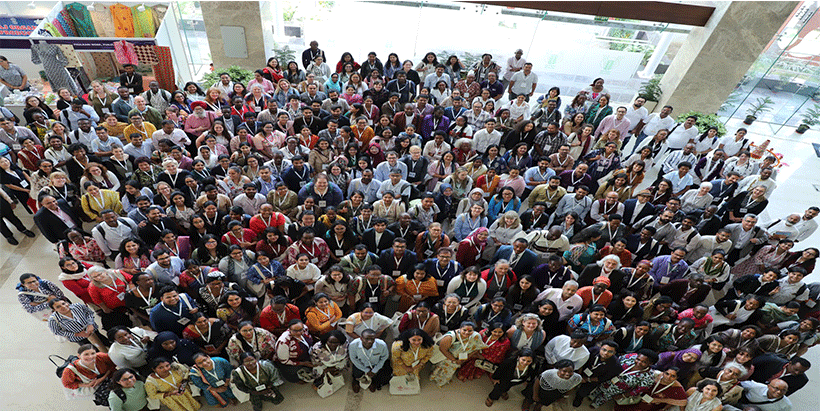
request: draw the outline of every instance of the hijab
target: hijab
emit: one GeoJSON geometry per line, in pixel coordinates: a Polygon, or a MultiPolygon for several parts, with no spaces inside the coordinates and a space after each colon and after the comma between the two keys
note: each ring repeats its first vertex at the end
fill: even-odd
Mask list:
{"type": "Polygon", "coordinates": [[[191,341],[186,339],[180,339],[177,335],[170,331],[162,331],[155,338],[152,346],[148,354],[149,361],[161,357],[175,360],[180,363],[190,366],[194,365],[193,355],[200,351],[199,347],[191,341]],[[162,342],[172,340],[176,342],[176,346],[174,350],[168,351],[162,346],[162,342]]]}
{"type": "Polygon", "coordinates": [[[366,151],[366,155],[370,157],[372,166],[375,167],[386,160],[385,156],[380,145],[376,142],[371,142],[366,151]],[[371,153],[370,147],[371,148],[375,146],[379,151],[375,154],[371,153]]]}
{"type": "Polygon", "coordinates": [[[666,352],[660,354],[659,359],[655,367],[657,370],[664,371],[672,367],[676,367],[679,368],[679,380],[686,378],[691,374],[692,370],[696,367],[701,356],[701,351],[697,348],[691,348],[683,350],[666,352]],[[683,356],[689,353],[696,354],[696,360],[691,363],[686,362],[683,360],[683,356]]]}
{"type": "Polygon", "coordinates": [[[469,240],[474,244],[480,249],[483,250],[487,243],[487,239],[483,240],[483,241],[478,238],[478,235],[482,233],[487,233],[490,231],[485,227],[478,227],[469,234],[464,240],[469,240]]]}

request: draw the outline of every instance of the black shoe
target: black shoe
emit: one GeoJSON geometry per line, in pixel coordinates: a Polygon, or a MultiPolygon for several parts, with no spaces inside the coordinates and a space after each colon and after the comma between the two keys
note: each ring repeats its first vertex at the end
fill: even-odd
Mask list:
{"type": "Polygon", "coordinates": [[[575,398],[572,403],[573,407],[579,407],[582,405],[584,398],[582,397],[575,397],[575,398]]]}
{"type": "Polygon", "coordinates": [[[15,245],[15,246],[19,244],[19,242],[13,237],[7,237],[6,239],[11,245],[15,245]]]}
{"type": "Polygon", "coordinates": [[[36,234],[30,230],[25,230],[21,233],[28,237],[32,238],[36,236],[36,234]]]}

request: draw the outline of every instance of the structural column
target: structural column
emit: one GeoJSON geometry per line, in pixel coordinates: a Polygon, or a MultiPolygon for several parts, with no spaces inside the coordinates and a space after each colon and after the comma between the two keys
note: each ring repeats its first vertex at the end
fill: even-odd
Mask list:
{"type": "Polygon", "coordinates": [[[709,113],[715,113],[779,29],[800,2],[794,1],[773,2],[753,1],[717,2],[715,11],[706,26],[694,28],[689,35],[660,82],[663,95],[655,111],[666,105],[673,106],[676,114],[694,110],[709,113]]]}
{"type": "Polygon", "coordinates": [[[213,64],[217,70],[234,65],[247,69],[254,70],[265,65],[266,57],[262,22],[259,2],[253,1],[203,1],[200,2],[213,64]],[[244,31],[244,35],[238,34],[244,31]]]}

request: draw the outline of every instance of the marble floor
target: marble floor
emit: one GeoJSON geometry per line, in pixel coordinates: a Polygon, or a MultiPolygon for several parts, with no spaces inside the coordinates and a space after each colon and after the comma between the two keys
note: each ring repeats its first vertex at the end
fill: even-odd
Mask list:
{"type": "MultiPolygon", "coordinates": [[[[76,345],[58,343],[49,332],[45,324],[39,323],[19,308],[14,287],[20,274],[30,272],[55,282],[58,274],[55,250],[42,236],[31,239],[17,234],[20,245],[15,247],[0,239],[0,311],[7,313],[0,318],[0,335],[6,336],[0,348],[0,373],[3,377],[0,387],[0,410],[37,410],[58,408],[66,411],[100,409],[89,403],[65,401],[59,381],[53,372],[55,368],[46,358],[51,354],[66,356],[75,352],[76,345]]],[[[439,389],[422,377],[422,396],[391,397],[386,389],[376,393],[364,392],[355,394],[345,388],[328,399],[321,399],[307,385],[286,385],[282,389],[287,401],[277,407],[267,404],[265,409],[283,409],[287,408],[337,410],[377,410],[396,405],[405,409],[428,410],[445,408],[454,411],[484,409],[483,401],[492,386],[486,377],[482,380],[464,383],[457,381],[439,389]]],[[[820,159],[816,155],[811,143],[820,141],[820,131],[810,131],[801,136],[786,127],[775,137],[767,124],[758,123],[749,127],[749,137],[758,143],[770,137],[775,152],[783,153],[788,166],[779,171],[777,188],[762,220],[781,218],[792,212],[803,212],[808,206],[820,204],[820,159]]],[[[796,409],[807,409],[817,401],[810,396],[820,381],[820,349],[813,349],[806,356],[817,365],[808,371],[810,385],[792,396],[796,409]]],[[[512,392],[509,400],[496,403],[492,409],[513,410],[520,409],[521,393],[512,392]]],[[[820,233],[798,245],[798,249],[820,246],[820,233]]],[[[732,131],[741,126],[739,120],[731,120],[727,128],[732,131]]],[[[17,213],[31,227],[33,220],[21,210],[17,213]]],[[[557,406],[554,410],[570,410],[572,405],[564,403],[557,406]]],[[[816,274],[809,277],[808,281],[820,281],[820,277],[816,274]]],[[[242,404],[235,409],[251,409],[250,404],[242,404]]],[[[203,407],[208,411],[215,407],[203,407]]],[[[652,181],[651,175],[645,180],[652,181]]]]}

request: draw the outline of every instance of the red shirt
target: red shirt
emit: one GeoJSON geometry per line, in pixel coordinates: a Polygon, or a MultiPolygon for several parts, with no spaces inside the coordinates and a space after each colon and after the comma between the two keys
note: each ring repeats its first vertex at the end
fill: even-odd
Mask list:
{"type": "Polygon", "coordinates": [[[280,321],[279,315],[274,312],[269,305],[263,309],[259,317],[260,326],[278,337],[282,333],[276,331],[277,328],[282,330],[286,329],[288,324],[292,320],[301,318],[299,308],[292,304],[288,303],[285,307],[284,314],[285,316],[283,321],[280,321]]]}
{"type": "Polygon", "coordinates": [[[93,283],[88,286],[89,293],[94,303],[98,305],[105,304],[108,308],[113,309],[125,306],[124,297],[127,292],[127,287],[131,280],[132,276],[124,272],[120,271],[120,275],[126,280],[124,281],[117,277],[113,278],[115,284],[114,286],[96,287],[93,283]],[[120,293],[122,293],[123,299],[119,298],[120,293]]]}
{"type": "Polygon", "coordinates": [[[249,223],[250,230],[251,230],[255,233],[257,237],[264,239],[264,232],[266,228],[271,227],[283,227],[286,221],[285,216],[281,213],[277,212],[273,212],[270,218],[267,222],[261,218],[261,214],[252,217],[249,223]]]}

